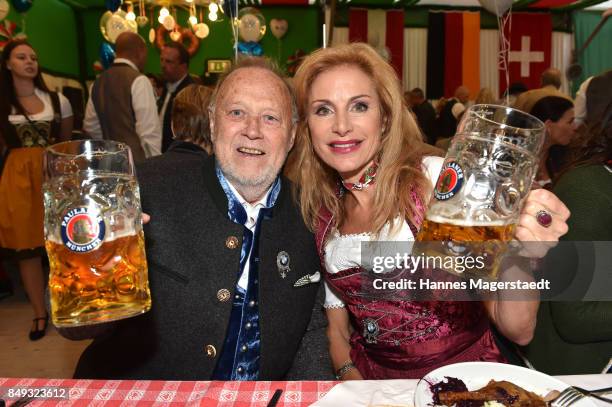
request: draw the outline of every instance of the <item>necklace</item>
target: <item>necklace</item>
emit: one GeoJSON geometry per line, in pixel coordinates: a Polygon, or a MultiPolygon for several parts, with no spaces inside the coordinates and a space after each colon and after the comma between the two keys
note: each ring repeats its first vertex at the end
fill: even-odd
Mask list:
{"type": "Polygon", "coordinates": [[[352,183],[342,180],[342,184],[347,190],[351,190],[360,191],[365,189],[374,182],[377,172],[378,164],[374,161],[365,171],[363,175],[362,175],[357,183],[352,183]]]}

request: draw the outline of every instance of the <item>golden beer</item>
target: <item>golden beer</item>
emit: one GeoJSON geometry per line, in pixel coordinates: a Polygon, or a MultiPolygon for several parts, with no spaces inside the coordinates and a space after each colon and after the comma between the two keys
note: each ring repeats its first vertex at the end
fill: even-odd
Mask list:
{"type": "Polygon", "coordinates": [[[514,233],[515,225],[511,224],[504,225],[500,224],[487,225],[479,224],[460,224],[464,222],[456,224],[450,223],[447,219],[444,223],[425,219],[417,236],[417,248],[430,256],[437,256],[444,258],[451,256],[478,258],[485,266],[481,269],[475,268],[458,271],[452,268],[444,267],[446,271],[460,275],[475,275],[481,277],[494,278],[498,275],[500,263],[507,248],[507,242],[511,240],[514,233]]]}
{"type": "Polygon", "coordinates": [[[142,228],[139,187],[136,179],[130,150],[126,145],[108,140],[87,140],[60,143],[52,146],[45,152],[45,182],[43,186],[45,209],[45,243],[50,263],[49,287],[52,319],[55,326],[65,327],[101,323],[138,315],[148,311],[151,307],[144,239],[142,228]]]}
{"type": "Polygon", "coordinates": [[[514,232],[515,224],[499,225],[457,225],[450,223],[440,223],[432,221],[426,219],[423,223],[419,232],[418,237],[418,241],[451,241],[474,242],[494,240],[505,242],[511,240],[514,232]]]}
{"type": "Polygon", "coordinates": [[[49,256],[51,270],[49,283],[53,313],[53,323],[58,326],[100,322],[117,319],[148,311],[151,305],[147,276],[147,267],[144,249],[144,237],[142,232],[135,235],[123,237],[103,243],[95,250],[85,253],[76,253],[67,248],[64,244],[46,241],[46,249],[49,256]]]}

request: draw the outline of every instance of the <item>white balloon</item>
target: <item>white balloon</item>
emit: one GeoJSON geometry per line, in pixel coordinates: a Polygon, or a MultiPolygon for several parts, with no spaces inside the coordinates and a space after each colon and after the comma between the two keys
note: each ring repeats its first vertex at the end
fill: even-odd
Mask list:
{"type": "Polygon", "coordinates": [[[164,17],[162,25],[163,25],[165,29],[169,31],[173,30],[176,23],[174,18],[170,15],[164,17]]]}
{"type": "Polygon", "coordinates": [[[204,23],[199,23],[194,26],[195,31],[195,35],[199,38],[202,39],[206,38],[209,34],[209,26],[204,23]]]}
{"type": "Polygon", "coordinates": [[[106,33],[108,37],[109,42],[114,43],[119,35],[124,32],[128,31],[136,33],[137,31],[137,25],[135,21],[130,21],[125,19],[125,13],[123,11],[119,12],[113,13],[111,17],[106,21],[106,33]]]}
{"type": "Polygon", "coordinates": [[[7,0],[0,0],[0,21],[4,19],[8,14],[10,8],[9,4],[7,0]]]}
{"type": "Polygon", "coordinates": [[[508,9],[512,6],[513,0],[479,0],[479,2],[483,8],[495,15],[499,17],[503,16],[508,9]]]}

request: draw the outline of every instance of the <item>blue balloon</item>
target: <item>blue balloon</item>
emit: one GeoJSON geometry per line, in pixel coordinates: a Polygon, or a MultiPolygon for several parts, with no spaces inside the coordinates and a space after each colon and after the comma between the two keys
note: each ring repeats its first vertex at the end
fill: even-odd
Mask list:
{"type": "Polygon", "coordinates": [[[13,7],[18,11],[18,12],[23,13],[27,11],[31,8],[33,1],[34,0],[12,0],[13,7]]]}
{"type": "Polygon", "coordinates": [[[106,69],[109,68],[112,64],[115,58],[115,51],[113,47],[110,43],[103,42],[100,47],[99,53],[100,61],[105,70],[106,69]]]}
{"type": "Polygon", "coordinates": [[[263,54],[263,50],[262,46],[258,43],[256,42],[238,42],[238,46],[237,47],[239,52],[242,54],[250,56],[262,56],[263,54]]]}
{"type": "Polygon", "coordinates": [[[113,12],[117,11],[123,2],[123,0],[105,0],[105,5],[106,7],[109,11],[113,12]]]}
{"type": "Polygon", "coordinates": [[[223,12],[233,20],[237,15],[237,1],[239,0],[225,0],[223,4],[223,12]]]}

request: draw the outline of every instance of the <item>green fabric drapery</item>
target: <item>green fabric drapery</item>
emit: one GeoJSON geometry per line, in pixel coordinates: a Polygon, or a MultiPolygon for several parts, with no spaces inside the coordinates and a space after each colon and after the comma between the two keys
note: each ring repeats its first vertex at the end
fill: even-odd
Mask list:
{"type": "MultiPolygon", "coordinates": [[[[610,42],[612,39],[612,21],[609,19],[584,52],[579,58],[579,62],[583,69],[582,76],[572,83],[572,89],[575,92],[581,83],[589,77],[603,72],[612,69],[612,54],[610,51],[610,42]]],[[[587,11],[578,11],[573,13],[575,32],[576,49],[578,49],[587,39],[601,20],[601,12],[587,11]]]]}

